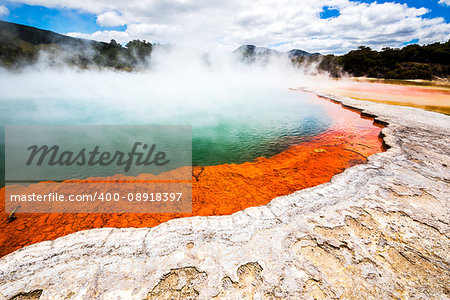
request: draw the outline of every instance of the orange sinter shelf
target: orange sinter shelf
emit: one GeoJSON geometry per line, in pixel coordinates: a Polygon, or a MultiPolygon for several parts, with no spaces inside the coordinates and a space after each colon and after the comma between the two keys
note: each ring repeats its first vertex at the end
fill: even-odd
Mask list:
{"type": "MultiPolygon", "coordinates": [[[[194,216],[228,215],[250,207],[265,205],[273,198],[289,194],[295,191],[328,182],[333,176],[342,172],[349,167],[366,162],[368,156],[384,150],[383,142],[380,137],[381,125],[374,124],[373,120],[333,102],[317,97],[314,101],[320,102],[333,120],[333,124],[324,132],[316,136],[310,137],[300,144],[292,146],[271,158],[259,158],[252,162],[206,166],[197,179],[193,175],[192,186],[192,213],[183,214],[107,213],[57,213],[45,214],[16,212],[13,218],[8,218],[9,214],[5,213],[5,192],[3,187],[1,195],[0,208],[2,212],[0,216],[0,257],[27,245],[53,239],[82,230],[107,227],[152,227],[171,219],[194,216]]],[[[194,167],[193,174],[200,174],[200,167],[194,167]]]]}

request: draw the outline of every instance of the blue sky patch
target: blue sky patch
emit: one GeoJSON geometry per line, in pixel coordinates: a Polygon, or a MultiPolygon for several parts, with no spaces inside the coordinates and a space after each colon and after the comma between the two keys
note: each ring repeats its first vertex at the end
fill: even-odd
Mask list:
{"type": "Polygon", "coordinates": [[[326,19],[336,17],[338,17],[340,14],[339,10],[328,6],[324,6],[323,9],[323,10],[320,14],[320,18],[322,19],[326,19]]]}
{"type": "Polygon", "coordinates": [[[9,15],[0,17],[1,20],[26,25],[36,27],[41,29],[50,30],[59,33],[77,32],[86,33],[92,33],[101,30],[119,30],[121,31],[126,29],[126,25],[114,27],[101,27],[96,22],[96,15],[68,9],[53,9],[41,6],[34,6],[23,4],[8,3],[7,7],[10,12],[9,15]]]}
{"type": "MultiPolygon", "coordinates": [[[[430,11],[426,14],[422,16],[425,18],[433,18],[440,17],[444,18],[446,22],[450,22],[450,6],[442,5],[444,4],[439,4],[439,0],[377,0],[376,2],[379,3],[393,2],[395,3],[406,4],[410,7],[421,8],[423,7],[428,9],[430,11]]],[[[372,3],[376,1],[370,0],[349,0],[355,2],[372,3]]]]}
{"type": "Polygon", "coordinates": [[[419,39],[413,39],[409,41],[401,44],[401,46],[404,46],[412,44],[417,44],[419,41],[419,39]]]}

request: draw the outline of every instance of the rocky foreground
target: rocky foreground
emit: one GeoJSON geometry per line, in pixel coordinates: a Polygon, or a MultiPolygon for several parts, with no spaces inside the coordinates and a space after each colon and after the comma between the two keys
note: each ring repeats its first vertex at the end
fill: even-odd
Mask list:
{"type": "Polygon", "coordinates": [[[388,151],[370,156],[367,163],[350,168],[327,183],[272,200],[268,205],[247,209],[229,216],[176,219],[152,228],[132,229],[96,229],[79,232],[50,241],[38,243],[21,249],[0,259],[0,299],[208,299],[213,297],[225,299],[380,298],[450,298],[450,212],[450,117],[417,109],[341,98],[335,100],[356,108],[388,125],[383,130],[385,143],[390,147],[388,151]]]}

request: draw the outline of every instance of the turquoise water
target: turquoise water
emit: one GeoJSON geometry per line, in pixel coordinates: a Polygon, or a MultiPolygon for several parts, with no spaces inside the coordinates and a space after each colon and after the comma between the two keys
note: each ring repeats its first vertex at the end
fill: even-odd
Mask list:
{"type": "MultiPolygon", "coordinates": [[[[196,97],[185,97],[181,92],[166,98],[162,95],[149,94],[138,98],[118,99],[105,97],[90,99],[86,97],[79,99],[72,97],[59,98],[55,97],[18,98],[0,99],[2,110],[0,117],[0,126],[11,125],[132,125],[193,125],[192,160],[195,165],[213,165],[227,163],[240,163],[253,160],[258,157],[269,157],[281,152],[289,146],[305,140],[324,131],[331,125],[332,121],[315,95],[280,89],[269,88],[253,90],[242,90],[224,94],[213,94],[196,97]]],[[[2,145],[1,164],[4,165],[4,145],[2,145]]],[[[2,130],[2,139],[4,143],[4,130],[2,130]]]]}

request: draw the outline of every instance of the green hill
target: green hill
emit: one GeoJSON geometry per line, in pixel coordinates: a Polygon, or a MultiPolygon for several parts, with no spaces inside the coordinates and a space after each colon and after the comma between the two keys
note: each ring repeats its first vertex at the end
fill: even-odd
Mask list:
{"type": "Polygon", "coordinates": [[[105,67],[117,69],[132,69],[148,63],[148,58],[152,51],[152,44],[148,42],[136,40],[130,42],[124,47],[113,40],[109,43],[100,42],[89,40],[70,37],[49,31],[23,25],[0,21],[0,65],[9,68],[19,68],[26,65],[36,63],[42,50],[49,54],[47,63],[54,64],[66,64],[83,68],[97,67],[101,68],[105,67]]]}
{"type": "Polygon", "coordinates": [[[334,55],[303,57],[296,60],[295,63],[299,64],[317,62],[319,70],[327,71],[333,76],[338,77],[345,73],[357,77],[363,76],[368,77],[390,79],[421,79],[430,80],[438,78],[450,78],[450,40],[445,43],[435,43],[421,46],[416,44],[406,46],[402,48],[384,48],[380,51],[373,50],[369,47],[362,46],[343,55],[339,56],[334,55]]]}

